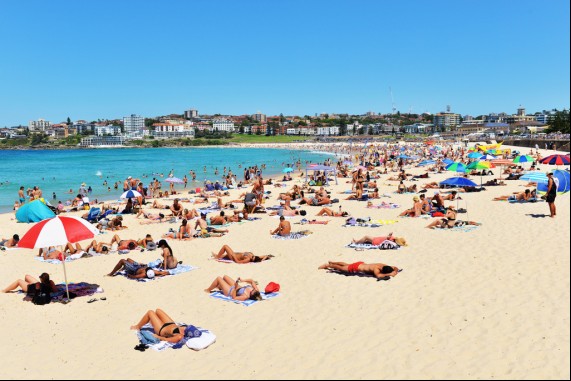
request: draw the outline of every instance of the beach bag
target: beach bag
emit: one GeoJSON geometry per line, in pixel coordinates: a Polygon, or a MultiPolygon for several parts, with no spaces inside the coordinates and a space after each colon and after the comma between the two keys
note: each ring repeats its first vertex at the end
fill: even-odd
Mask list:
{"type": "Polygon", "coordinates": [[[274,282],[270,282],[266,287],[264,292],[267,294],[277,292],[280,290],[280,286],[279,284],[274,282]]]}
{"type": "Polygon", "coordinates": [[[157,248],[157,244],[154,242],[148,242],[146,246],[146,249],[150,251],[156,250],[157,248]]]}
{"type": "Polygon", "coordinates": [[[43,305],[51,303],[51,296],[49,288],[41,283],[36,283],[36,284],[28,286],[28,292],[30,292],[30,288],[32,288],[32,302],[36,305],[43,305]],[[39,284],[39,290],[35,287],[39,284]]]}

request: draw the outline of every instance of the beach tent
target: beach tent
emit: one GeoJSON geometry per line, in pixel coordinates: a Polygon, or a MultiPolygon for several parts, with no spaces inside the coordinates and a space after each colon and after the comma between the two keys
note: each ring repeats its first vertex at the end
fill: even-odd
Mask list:
{"type": "Polygon", "coordinates": [[[42,220],[55,217],[55,213],[51,210],[40,200],[35,200],[19,207],[18,211],[16,213],[16,218],[18,222],[23,222],[27,223],[36,222],[42,221],[42,220]]]}
{"type": "Polygon", "coordinates": [[[327,172],[333,172],[334,178],[335,176],[335,180],[336,186],[338,183],[336,172],[336,167],[322,165],[314,164],[310,164],[308,165],[307,165],[305,173],[306,173],[305,180],[308,181],[308,171],[324,171],[326,179],[327,179],[327,172]]]}

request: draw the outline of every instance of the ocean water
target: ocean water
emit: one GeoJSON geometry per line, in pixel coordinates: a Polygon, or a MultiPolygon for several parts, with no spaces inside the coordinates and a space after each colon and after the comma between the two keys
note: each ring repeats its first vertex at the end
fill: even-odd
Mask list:
{"type": "MultiPolygon", "coordinates": [[[[18,198],[18,191],[21,185],[26,189],[38,186],[42,189],[44,198],[52,204],[72,199],[76,195],[81,183],[84,182],[93,189],[89,199],[108,200],[117,200],[122,193],[122,183],[127,176],[139,177],[146,186],[154,176],[163,182],[163,189],[169,189],[164,180],[173,169],[175,176],[181,178],[186,174],[188,181],[187,190],[202,186],[205,180],[215,181],[222,178],[224,167],[232,170],[239,180],[243,179],[243,171],[245,167],[266,163],[265,176],[280,174],[285,166],[298,160],[304,162],[322,162],[328,158],[332,158],[332,154],[324,153],[282,149],[221,147],[219,148],[181,148],[105,149],[49,150],[0,150],[0,213],[11,211],[14,203],[18,198]],[[189,173],[193,169],[197,175],[195,183],[189,173]],[[114,190],[114,184],[119,181],[119,188],[114,190]],[[220,174],[214,175],[217,167],[220,174]],[[108,186],[102,185],[106,179],[108,186]],[[165,177],[160,177],[161,172],[165,177]]],[[[174,189],[183,190],[183,184],[176,184],[174,189]]]]}

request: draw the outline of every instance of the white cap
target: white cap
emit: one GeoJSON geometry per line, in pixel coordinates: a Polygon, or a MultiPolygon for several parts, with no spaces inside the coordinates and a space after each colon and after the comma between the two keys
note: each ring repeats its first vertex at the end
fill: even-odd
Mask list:
{"type": "Polygon", "coordinates": [[[146,272],[146,274],[147,278],[151,279],[155,277],[155,274],[154,270],[150,269],[149,268],[146,272]]]}
{"type": "Polygon", "coordinates": [[[434,191],[435,196],[436,195],[440,193],[438,191],[434,191]]]}
{"type": "Polygon", "coordinates": [[[242,213],[240,213],[239,212],[238,217],[243,218],[244,218],[244,214],[242,213]]]}

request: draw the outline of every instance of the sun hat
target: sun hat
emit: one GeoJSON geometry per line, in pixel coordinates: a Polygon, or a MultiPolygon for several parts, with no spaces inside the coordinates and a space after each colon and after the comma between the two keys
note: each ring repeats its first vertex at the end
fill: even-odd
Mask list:
{"type": "Polygon", "coordinates": [[[80,184],[82,185],[80,186],[86,186],[86,183],[84,182],[80,184]]]}
{"type": "Polygon", "coordinates": [[[419,201],[420,200],[418,196],[415,195],[413,198],[413,201],[419,201]]]}
{"type": "Polygon", "coordinates": [[[396,243],[400,246],[407,246],[407,244],[405,238],[401,237],[396,237],[395,239],[395,243],[396,243]]]}
{"type": "Polygon", "coordinates": [[[132,179],[132,176],[128,176],[127,179],[132,179]]]}

